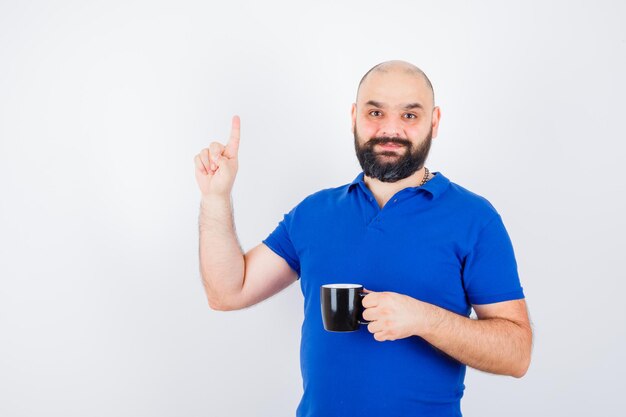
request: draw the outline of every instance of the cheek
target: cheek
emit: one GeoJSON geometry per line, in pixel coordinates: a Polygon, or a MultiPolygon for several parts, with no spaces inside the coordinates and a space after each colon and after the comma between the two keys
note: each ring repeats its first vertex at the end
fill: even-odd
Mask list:
{"type": "Polygon", "coordinates": [[[374,121],[362,120],[358,122],[357,128],[359,133],[362,138],[366,138],[368,139],[374,136],[379,129],[378,124],[374,121]]]}

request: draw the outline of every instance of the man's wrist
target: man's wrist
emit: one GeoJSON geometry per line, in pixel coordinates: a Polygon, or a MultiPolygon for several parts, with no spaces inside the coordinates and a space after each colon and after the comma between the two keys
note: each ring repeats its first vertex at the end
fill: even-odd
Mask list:
{"type": "Polygon", "coordinates": [[[232,203],[230,194],[222,195],[216,194],[204,195],[201,196],[199,222],[201,230],[205,227],[213,227],[217,224],[223,225],[234,228],[232,225],[233,221],[232,203]]]}
{"type": "Polygon", "coordinates": [[[438,330],[445,318],[445,310],[433,304],[425,303],[426,307],[426,313],[423,321],[422,319],[423,327],[419,336],[425,339],[432,335],[436,334],[438,330]]]}
{"type": "Polygon", "coordinates": [[[231,194],[201,194],[200,205],[201,209],[212,209],[216,207],[224,207],[225,205],[230,206],[231,200],[231,194]]]}

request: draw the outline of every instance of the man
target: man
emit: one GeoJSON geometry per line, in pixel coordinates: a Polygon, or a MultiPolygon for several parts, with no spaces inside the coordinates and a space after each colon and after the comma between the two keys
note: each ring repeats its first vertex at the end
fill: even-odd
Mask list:
{"type": "Polygon", "coordinates": [[[491,373],[523,377],[530,364],[532,333],[511,241],[497,210],[485,199],[450,181],[440,172],[431,173],[424,165],[433,139],[437,134],[441,111],[435,106],[432,85],[422,70],[405,61],[388,61],[375,66],[362,78],[351,113],[356,154],[363,171],[350,184],[313,193],[289,211],[263,242],[243,255],[234,230],[230,194],[237,170],[240,120],[233,116],[231,136],[226,146],[215,142],[195,156],[196,178],[202,193],[200,221],[200,267],[210,307],[219,310],[241,309],[260,302],[300,279],[305,300],[305,316],[302,330],[301,359],[304,393],[297,411],[297,416],[460,416],[466,365],[491,373]],[[340,334],[325,331],[321,322],[319,289],[324,283],[357,282],[371,291],[363,298],[363,318],[371,322],[356,332],[340,334]],[[468,318],[473,307],[478,319],[468,318]]]}

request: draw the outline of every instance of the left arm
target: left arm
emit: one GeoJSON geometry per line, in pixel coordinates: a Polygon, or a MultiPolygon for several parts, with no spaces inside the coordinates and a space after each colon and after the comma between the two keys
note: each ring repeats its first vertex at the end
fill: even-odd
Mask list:
{"type": "Polygon", "coordinates": [[[509,375],[519,378],[525,375],[530,363],[532,339],[532,332],[527,317],[525,299],[483,305],[473,305],[479,320],[467,318],[439,307],[432,305],[433,323],[429,330],[424,332],[422,337],[427,341],[461,362],[476,369],[491,373],[509,375]]]}
{"type": "Polygon", "coordinates": [[[368,329],[377,341],[394,340],[412,336],[420,336],[434,346],[455,359],[471,367],[487,372],[513,376],[519,378],[524,376],[529,366],[532,346],[532,332],[524,299],[514,300],[482,305],[472,305],[479,320],[472,319],[405,295],[391,292],[369,293],[363,300],[363,304],[366,309],[363,314],[364,320],[371,320],[368,329]]]}

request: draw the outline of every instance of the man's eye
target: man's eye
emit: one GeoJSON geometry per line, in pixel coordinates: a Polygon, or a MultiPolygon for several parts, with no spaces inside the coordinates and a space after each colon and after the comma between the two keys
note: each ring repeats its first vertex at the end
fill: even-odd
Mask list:
{"type": "Polygon", "coordinates": [[[417,116],[413,114],[408,113],[410,114],[406,114],[404,115],[408,118],[414,119],[418,117],[417,116]]]}
{"type": "Polygon", "coordinates": [[[372,111],[370,111],[369,114],[375,116],[376,116],[378,115],[373,113],[380,113],[380,111],[374,110],[372,111]]]}

